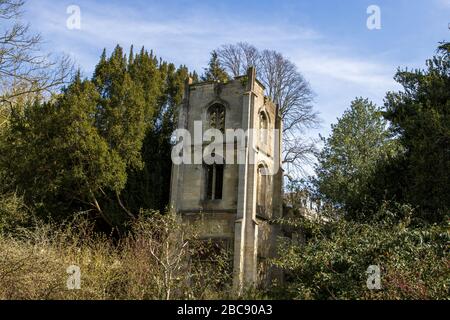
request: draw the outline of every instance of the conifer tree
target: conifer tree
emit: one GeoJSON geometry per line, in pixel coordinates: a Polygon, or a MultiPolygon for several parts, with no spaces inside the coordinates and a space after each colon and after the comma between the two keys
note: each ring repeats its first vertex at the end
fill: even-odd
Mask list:
{"type": "Polygon", "coordinates": [[[107,212],[103,210],[100,199],[106,190],[118,192],[124,188],[126,180],[126,164],[117,151],[111,148],[105,138],[100,135],[95,125],[95,117],[99,95],[91,81],[82,81],[78,74],[72,83],[54,102],[42,103],[37,102],[24,107],[24,113],[13,113],[7,139],[11,143],[4,145],[0,158],[1,165],[8,168],[9,180],[14,182],[17,189],[24,193],[28,203],[39,204],[44,212],[51,212],[53,216],[64,216],[73,208],[83,207],[87,210],[94,210],[112,226],[113,221],[107,212]],[[8,161],[13,158],[20,161],[8,161]]]}
{"type": "Polygon", "coordinates": [[[205,68],[205,72],[203,76],[202,77],[202,81],[216,81],[226,83],[230,78],[225,69],[221,66],[218,55],[216,51],[211,52],[211,57],[208,66],[208,68],[205,68]]]}
{"type": "Polygon", "coordinates": [[[11,190],[18,190],[25,195],[29,204],[38,205],[44,214],[64,218],[77,211],[83,210],[96,213],[110,225],[120,226],[127,218],[134,218],[141,208],[164,210],[169,201],[171,166],[171,137],[177,120],[176,109],[181,102],[188,71],[184,66],[177,68],[172,64],[165,62],[143,48],[137,55],[131,47],[128,57],[118,45],[109,57],[104,49],[91,80],[82,80],[79,73],[70,85],[51,101],[24,105],[13,115],[0,145],[0,165],[7,174],[3,179],[11,190]]]}
{"type": "Polygon", "coordinates": [[[405,153],[398,160],[388,179],[398,181],[399,176],[403,176],[404,184],[397,187],[403,189],[401,200],[417,206],[422,219],[429,222],[435,222],[448,221],[450,204],[450,71],[450,43],[443,43],[439,46],[437,55],[427,61],[425,70],[399,70],[395,77],[396,81],[403,86],[403,91],[388,93],[385,101],[386,111],[385,116],[391,122],[391,127],[400,140],[405,149],[405,153]]]}

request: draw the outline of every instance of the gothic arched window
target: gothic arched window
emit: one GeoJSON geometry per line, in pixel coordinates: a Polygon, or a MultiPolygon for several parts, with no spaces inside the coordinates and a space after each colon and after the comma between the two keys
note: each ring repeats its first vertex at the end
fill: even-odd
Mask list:
{"type": "Polygon", "coordinates": [[[268,141],[268,120],[266,115],[264,112],[260,112],[259,117],[259,121],[260,137],[260,141],[263,146],[267,145],[268,141]]]}
{"type": "Polygon", "coordinates": [[[212,128],[220,130],[221,132],[225,132],[225,108],[223,105],[219,104],[214,104],[214,105],[210,107],[208,111],[209,123],[209,127],[212,128]]]}
{"type": "Polygon", "coordinates": [[[257,211],[258,215],[265,216],[267,215],[268,191],[270,182],[268,173],[267,169],[264,165],[260,165],[259,167],[258,165],[257,176],[257,211]]]}
{"type": "Polygon", "coordinates": [[[223,188],[224,164],[213,164],[205,166],[206,174],[206,200],[221,200],[223,195],[223,188]]]}

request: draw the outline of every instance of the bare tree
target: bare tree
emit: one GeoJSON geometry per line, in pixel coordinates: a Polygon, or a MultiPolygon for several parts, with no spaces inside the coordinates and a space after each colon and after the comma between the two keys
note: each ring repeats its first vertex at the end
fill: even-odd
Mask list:
{"type": "Polygon", "coordinates": [[[218,55],[222,67],[226,69],[226,71],[235,77],[246,73],[247,69],[251,66],[259,67],[260,55],[258,49],[248,43],[240,42],[235,44],[224,45],[216,51],[218,55]]]}
{"type": "Polygon", "coordinates": [[[244,74],[249,66],[256,66],[259,80],[266,86],[266,95],[271,98],[273,102],[279,106],[283,122],[283,162],[288,174],[295,175],[301,175],[305,174],[304,166],[311,163],[316,149],[316,141],[304,137],[305,131],[317,126],[320,120],[318,114],[313,108],[313,92],[309,84],[294,64],[280,53],[272,50],[259,50],[255,47],[247,43],[239,43],[225,45],[216,50],[221,64],[226,71],[235,76],[244,74]]]}
{"type": "Polygon", "coordinates": [[[21,98],[30,97],[32,98],[50,91],[65,83],[73,71],[73,64],[67,56],[56,59],[54,59],[49,55],[42,53],[41,48],[42,40],[40,34],[32,34],[28,24],[23,23],[21,19],[24,0],[0,0],[0,106],[3,110],[5,105],[12,106],[14,102],[21,98]]]}

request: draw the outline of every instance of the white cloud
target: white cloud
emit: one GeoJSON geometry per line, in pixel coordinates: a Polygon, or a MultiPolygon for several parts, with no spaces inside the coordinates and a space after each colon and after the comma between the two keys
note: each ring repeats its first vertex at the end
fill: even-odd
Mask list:
{"type": "Polygon", "coordinates": [[[313,50],[309,52],[300,52],[292,57],[301,70],[310,78],[314,78],[318,80],[325,79],[329,82],[345,85],[353,85],[356,87],[364,87],[365,91],[373,94],[396,88],[396,82],[392,79],[395,72],[395,67],[391,65],[369,59],[364,59],[348,56],[341,56],[326,52],[313,50]]]}
{"type": "Polygon", "coordinates": [[[445,7],[450,8],[450,0],[438,0],[438,2],[441,6],[445,7]]]}
{"type": "MultiPolygon", "coordinates": [[[[66,28],[66,23],[67,16],[65,10],[55,10],[54,3],[44,2],[38,7],[30,6],[31,15],[39,28],[48,38],[49,42],[57,49],[71,53],[82,48],[96,48],[99,52],[104,46],[109,48],[118,43],[125,47],[133,44],[138,47],[144,45],[149,48],[157,49],[157,53],[170,60],[181,60],[194,69],[204,65],[208,58],[208,52],[221,44],[238,41],[247,41],[259,46],[270,46],[275,43],[294,42],[305,40],[315,40],[321,38],[320,34],[311,29],[286,25],[278,25],[262,23],[255,25],[239,19],[226,19],[209,12],[198,12],[168,19],[166,14],[157,8],[147,8],[149,14],[145,15],[137,10],[110,5],[89,3],[84,5],[80,5],[82,16],[81,30],[70,30],[66,28]]],[[[80,52],[82,56],[87,52],[80,52]]]]}
{"type": "Polygon", "coordinates": [[[87,72],[91,71],[104,47],[111,48],[118,43],[126,48],[133,43],[137,49],[144,44],[148,49],[156,49],[156,54],[178,64],[186,64],[191,68],[201,71],[209,58],[209,52],[221,44],[240,41],[247,41],[259,47],[280,50],[295,62],[310,82],[317,95],[317,107],[325,120],[324,126],[328,128],[330,123],[348,107],[351,100],[357,96],[365,96],[380,104],[386,91],[395,89],[396,85],[392,79],[396,66],[384,62],[377,57],[359,57],[352,48],[340,48],[324,45],[327,41],[326,37],[313,29],[280,22],[265,22],[252,23],[237,17],[224,17],[217,13],[196,10],[167,19],[167,14],[159,8],[147,6],[145,13],[127,6],[118,6],[88,2],[80,4],[82,17],[81,30],[67,30],[66,25],[67,14],[64,6],[55,8],[55,3],[48,1],[42,1],[39,7],[29,4],[30,15],[33,19],[32,23],[40,29],[53,50],[64,51],[71,54],[87,72]]]}

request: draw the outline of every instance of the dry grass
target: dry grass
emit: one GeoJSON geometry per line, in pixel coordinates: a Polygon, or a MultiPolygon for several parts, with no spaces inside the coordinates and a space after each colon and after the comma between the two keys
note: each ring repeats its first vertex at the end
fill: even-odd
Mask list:
{"type": "Polygon", "coordinates": [[[230,298],[230,273],[225,271],[228,267],[227,258],[222,254],[211,256],[209,263],[201,262],[195,258],[195,253],[209,248],[211,244],[198,240],[193,232],[181,224],[171,215],[153,214],[146,218],[142,218],[133,223],[130,233],[114,244],[110,236],[94,233],[92,222],[80,216],[70,223],[60,226],[38,223],[31,229],[18,229],[12,233],[0,235],[0,299],[92,299],[96,300],[131,299],[205,299],[230,298]],[[67,285],[68,275],[65,270],[72,265],[79,266],[81,271],[81,290],[68,290],[67,285]]]}

